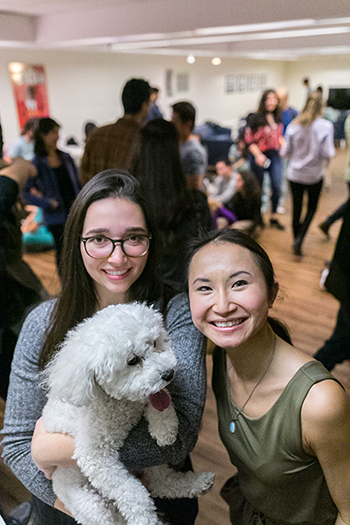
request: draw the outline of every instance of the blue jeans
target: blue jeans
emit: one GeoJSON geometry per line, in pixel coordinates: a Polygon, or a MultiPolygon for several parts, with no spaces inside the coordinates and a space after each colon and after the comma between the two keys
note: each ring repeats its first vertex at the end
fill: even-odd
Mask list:
{"type": "Polygon", "coordinates": [[[256,164],[254,155],[250,154],[249,158],[251,167],[251,171],[255,174],[262,188],[262,186],[265,172],[268,172],[270,179],[272,193],[271,200],[272,213],[276,213],[279,200],[281,192],[282,174],[282,160],[277,150],[268,150],[262,153],[271,161],[270,167],[266,168],[262,167],[256,164]]]}

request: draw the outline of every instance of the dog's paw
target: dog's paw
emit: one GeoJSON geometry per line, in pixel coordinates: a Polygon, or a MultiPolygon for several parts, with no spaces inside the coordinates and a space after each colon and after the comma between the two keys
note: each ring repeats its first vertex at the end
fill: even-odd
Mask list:
{"type": "Polygon", "coordinates": [[[210,472],[203,472],[205,473],[201,473],[197,474],[198,478],[197,480],[198,484],[198,490],[201,492],[197,492],[197,495],[203,495],[210,491],[213,485],[215,477],[215,474],[210,472]]]}
{"type": "Polygon", "coordinates": [[[176,441],[177,435],[177,429],[173,431],[169,431],[169,429],[165,429],[167,430],[163,432],[158,432],[157,436],[155,436],[158,446],[165,447],[163,446],[171,445],[176,441]]]}

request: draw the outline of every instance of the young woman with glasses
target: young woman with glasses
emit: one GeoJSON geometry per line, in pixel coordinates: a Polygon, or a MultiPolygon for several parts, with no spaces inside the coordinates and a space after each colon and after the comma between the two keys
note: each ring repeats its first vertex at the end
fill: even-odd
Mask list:
{"type": "MultiPolygon", "coordinates": [[[[74,440],[66,435],[45,433],[40,417],[46,399],[38,381],[38,373],[50,360],[69,330],[83,320],[108,305],[142,300],[164,312],[165,323],[178,361],[178,371],[169,388],[179,417],[179,435],[174,445],[160,449],[149,435],[146,423],[143,419],[131,432],[120,452],[121,459],[131,471],[166,462],[184,470],[191,468],[188,455],[195,445],[204,406],[206,389],[205,360],[205,339],[192,324],[187,295],[183,294],[167,299],[163,288],[156,230],[147,206],[140,193],[138,183],[132,176],[116,170],[108,170],[97,175],[83,188],[73,205],[66,224],[62,262],[62,291],[56,300],[44,303],[32,312],[23,327],[15,353],[6,410],[3,434],[4,458],[15,474],[33,494],[32,525],[70,525],[76,522],[64,512],[52,489],[50,478],[57,465],[73,466],[74,440]]],[[[197,502],[193,500],[156,500],[157,507],[162,511],[167,523],[187,525],[194,522],[197,512],[197,502]]]]}

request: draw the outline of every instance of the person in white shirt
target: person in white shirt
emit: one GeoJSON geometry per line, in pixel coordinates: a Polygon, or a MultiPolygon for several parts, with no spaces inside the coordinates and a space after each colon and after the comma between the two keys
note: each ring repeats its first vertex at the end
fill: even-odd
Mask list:
{"type": "Polygon", "coordinates": [[[219,202],[223,205],[229,203],[236,189],[236,183],[234,174],[233,174],[231,162],[227,159],[219,160],[216,164],[216,169],[217,175],[213,181],[214,182],[209,182],[208,179],[204,179],[204,183],[209,198],[214,199],[219,202]]]}
{"type": "Polygon", "coordinates": [[[322,110],[322,101],[316,93],[310,94],[302,111],[288,126],[285,137],[286,141],[285,156],[290,158],[287,174],[291,191],[293,206],[292,223],[294,239],[293,250],[295,255],[302,256],[301,246],[316,211],[325,173],[325,166],[335,154],[333,123],[321,118],[322,110]],[[308,193],[308,203],[305,215],[301,219],[304,192],[308,193]]]}

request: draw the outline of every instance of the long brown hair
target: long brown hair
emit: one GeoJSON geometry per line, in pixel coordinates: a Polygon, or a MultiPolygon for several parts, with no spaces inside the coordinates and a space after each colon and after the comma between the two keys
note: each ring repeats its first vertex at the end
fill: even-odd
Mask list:
{"type": "MultiPolygon", "coordinates": [[[[276,91],[272,89],[266,89],[263,93],[259,102],[258,108],[256,113],[252,114],[249,121],[247,122],[252,131],[256,131],[259,128],[268,125],[268,122],[266,116],[268,112],[266,108],[266,101],[270,93],[275,94],[277,102],[278,100],[276,91]]],[[[272,114],[276,123],[281,123],[281,112],[278,102],[277,104],[272,114]]]]}
{"type": "Polygon", "coordinates": [[[101,172],[90,180],[78,195],[71,209],[65,226],[63,247],[60,270],[62,289],[53,309],[46,334],[46,338],[39,359],[39,368],[43,369],[64,339],[68,331],[86,318],[92,316],[95,310],[97,302],[97,297],[93,280],[85,269],[80,250],[80,239],[87,211],[92,203],[112,196],[118,198],[129,200],[139,205],[142,209],[149,232],[152,236],[147,262],[141,275],[130,288],[128,292],[128,301],[139,301],[151,304],[161,298],[162,290],[162,278],[160,268],[160,257],[158,251],[158,237],[153,218],[141,193],[138,181],[128,173],[120,170],[112,169],[101,172]]]}
{"type": "Polygon", "coordinates": [[[321,116],[323,106],[322,99],[319,94],[314,92],[309,95],[303,109],[300,113],[292,122],[294,124],[298,124],[304,127],[309,126],[316,120],[316,118],[321,116]]]}

